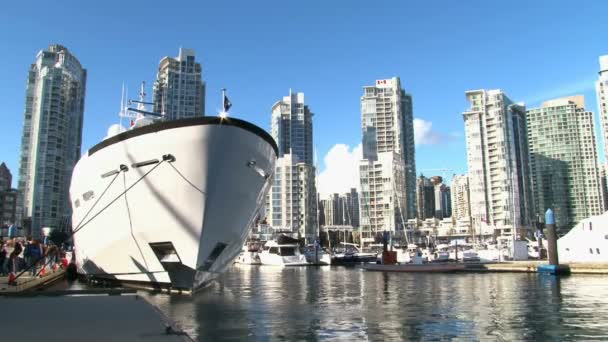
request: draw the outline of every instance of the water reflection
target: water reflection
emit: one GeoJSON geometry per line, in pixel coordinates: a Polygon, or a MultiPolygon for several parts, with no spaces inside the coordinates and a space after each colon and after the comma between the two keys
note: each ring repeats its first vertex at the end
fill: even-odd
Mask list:
{"type": "Polygon", "coordinates": [[[277,340],[406,340],[430,339],[495,340],[504,341],[519,340],[608,339],[608,327],[604,323],[608,317],[608,293],[605,276],[576,276],[558,278],[527,274],[406,274],[365,272],[355,268],[331,267],[286,268],[241,266],[232,268],[215,284],[193,297],[161,294],[146,294],[147,298],[198,340],[240,340],[244,339],[277,340]]]}

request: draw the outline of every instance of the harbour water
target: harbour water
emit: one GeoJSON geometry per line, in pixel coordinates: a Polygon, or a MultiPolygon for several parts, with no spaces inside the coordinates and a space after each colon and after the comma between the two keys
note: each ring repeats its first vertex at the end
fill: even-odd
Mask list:
{"type": "Polygon", "coordinates": [[[146,297],[194,337],[203,340],[245,339],[310,340],[334,339],[339,340],[402,340],[455,338],[465,340],[499,340],[608,339],[608,287],[604,276],[576,276],[558,278],[528,274],[414,274],[365,272],[355,268],[336,267],[280,268],[269,267],[235,266],[222,276],[219,282],[193,297],[159,294],[146,297]]]}
{"type": "Polygon", "coordinates": [[[560,278],[535,274],[512,273],[422,274],[366,272],[358,268],[336,267],[300,267],[288,268],[249,266],[233,266],[218,281],[194,296],[142,293],[148,300],[181,326],[190,336],[201,341],[238,340],[371,340],[491,340],[502,341],[525,340],[608,340],[608,280],[605,276],[577,275],[560,278]]]}

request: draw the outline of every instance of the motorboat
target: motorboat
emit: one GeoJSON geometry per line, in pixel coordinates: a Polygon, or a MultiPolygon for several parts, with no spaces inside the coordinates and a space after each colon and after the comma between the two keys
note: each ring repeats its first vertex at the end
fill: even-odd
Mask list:
{"type": "Polygon", "coordinates": [[[331,260],[333,265],[342,264],[365,263],[374,262],[378,262],[378,253],[372,252],[361,252],[355,244],[344,242],[334,248],[333,253],[331,260]]]}
{"type": "Polygon", "coordinates": [[[262,250],[259,254],[260,261],[262,265],[283,266],[303,266],[309,264],[304,254],[300,253],[299,245],[294,243],[286,244],[280,244],[274,240],[270,240],[265,243],[262,250]]]}
{"type": "Polygon", "coordinates": [[[262,265],[259,257],[259,253],[262,249],[264,243],[259,241],[250,241],[245,244],[241,252],[235,261],[235,263],[239,264],[250,265],[262,265]]]}

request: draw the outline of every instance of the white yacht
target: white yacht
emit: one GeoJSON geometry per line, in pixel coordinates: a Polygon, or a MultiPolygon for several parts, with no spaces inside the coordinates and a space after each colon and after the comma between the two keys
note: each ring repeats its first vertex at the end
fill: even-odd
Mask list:
{"type": "Polygon", "coordinates": [[[255,241],[251,241],[246,243],[243,247],[241,252],[235,261],[235,263],[239,264],[250,265],[261,265],[259,254],[262,249],[263,242],[255,241]]]}
{"type": "Polygon", "coordinates": [[[272,137],[264,130],[246,121],[225,117],[200,117],[170,121],[149,117],[157,114],[147,112],[139,107],[136,111],[138,115],[131,129],[102,141],[88,150],[74,168],[70,190],[76,262],[79,272],[88,276],[116,280],[123,283],[136,283],[145,287],[167,287],[189,291],[197,290],[230,266],[240,252],[249,230],[265,200],[277,156],[277,147],[272,137]]]}
{"type": "Polygon", "coordinates": [[[449,246],[446,244],[440,244],[438,245],[437,245],[432,255],[431,261],[436,262],[445,262],[449,260],[450,256],[449,250],[449,246]]]}
{"type": "Polygon", "coordinates": [[[591,217],[580,222],[565,235],[557,240],[558,247],[559,263],[574,262],[608,262],[608,212],[601,215],[591,217]]]}
{"type": "Polygon", "coordinates": [[[293,243],[287,244],[280,244],[273,240],[271,240],[266,242],[261,253],[258,254],[262,265],[283,266],[299,266],[308,265],[305,255],[300,253],[298,244],[293,243]]]}

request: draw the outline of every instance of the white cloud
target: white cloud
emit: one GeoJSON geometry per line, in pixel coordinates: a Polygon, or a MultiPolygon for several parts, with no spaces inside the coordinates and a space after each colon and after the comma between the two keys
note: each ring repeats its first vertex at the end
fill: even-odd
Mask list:
{"type": "Polygon", "coordinates": [[[447,136],[432,129],[433,123],[419,118],[414,118],[413,122],[414,128],[415,145],[435,145],[450,139],[451,138],[447,136]]]}
{"type": "Polygon", "coordinates": [[[321,198],[326,199],[330,194],[337,193],[344,193],[350,191],[351,188],[360,188],[359,183],[359,162],[362,157],[362,145],[359,144],[353,148],[345,144],[335,144],[324,157],[325,168],[317,176],[317,190],[320,194],[321,198]]]}

